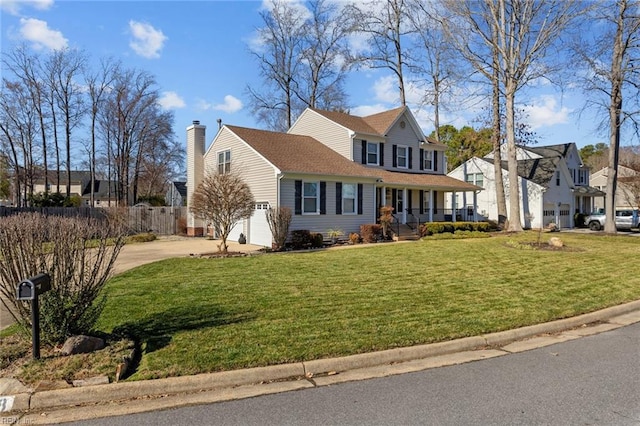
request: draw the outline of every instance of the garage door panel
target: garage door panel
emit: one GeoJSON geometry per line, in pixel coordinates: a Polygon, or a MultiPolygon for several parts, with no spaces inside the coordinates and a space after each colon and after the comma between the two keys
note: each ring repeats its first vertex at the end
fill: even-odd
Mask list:
{"type": "Polygon", "coordinates": [[[249,226],[247,242],[250,244],[271,247],[272,243],[272,235],[267,222],[266,212],[269,207],[269,203],[257,203],[252,216],[249,220],[249,226]]]}

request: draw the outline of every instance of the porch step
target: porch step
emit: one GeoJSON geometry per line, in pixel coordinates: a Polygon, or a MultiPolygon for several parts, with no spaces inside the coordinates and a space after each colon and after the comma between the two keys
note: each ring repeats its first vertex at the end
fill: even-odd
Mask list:
{"type": "Polygon", "coordinates": [[[404,241],[419,240],[420,238],[419,234],[409,226],[405,224],[401,224],[398,230],[395,226],[393,230],[394,232],[393,241],[404,241]]]}

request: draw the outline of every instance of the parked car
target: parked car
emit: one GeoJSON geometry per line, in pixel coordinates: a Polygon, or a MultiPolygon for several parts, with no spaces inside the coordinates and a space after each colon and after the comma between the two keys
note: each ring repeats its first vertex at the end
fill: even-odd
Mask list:
{"type": "MultiPolygon", "coordinates": [[[[615,224],[617,229],[624,230],[628,230],[634,228],[638,228],[640,224],[640,214],[639,210],[633,209],[623,209],[619,210],[616,210],[615,224]]],[[[606,217],[603,209],[599,209],[598,211],[593,212],[585,218],[585,222],[591,230],[598,231],[604,228],[606,217]]]]}

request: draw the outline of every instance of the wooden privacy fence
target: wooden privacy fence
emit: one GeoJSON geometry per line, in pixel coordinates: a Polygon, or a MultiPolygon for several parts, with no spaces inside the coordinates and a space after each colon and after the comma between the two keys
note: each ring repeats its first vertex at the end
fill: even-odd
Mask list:
{"type": "Polygon", "coordinates": [[[41,213],[48,216],[79,217],[92,218],[98,219],[103,218],[111,211],[116,211],[126,217],[128,222],[128,226],[132,233],[148,232],[152,232],[158,235],[176,235],[186,233],[186,225],[187,207],[137,207],[115,208],[67,207],[46,207],[42,208],[28,207],[17,208],[0,206],[0,218],[25,212],[34,212],[41,213]]]}

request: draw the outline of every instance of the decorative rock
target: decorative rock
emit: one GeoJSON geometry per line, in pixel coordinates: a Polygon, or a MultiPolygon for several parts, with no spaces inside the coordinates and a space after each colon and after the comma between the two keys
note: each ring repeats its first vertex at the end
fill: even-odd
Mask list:
{"type": "Polygon", "coordinates": [[[75,387],[92,386],[96,385],[109,384],[109,378],[106,376],[99,376],[91,378],[82,380],[73,380],[73,386],[75,387]]]}
{"type": "Polygon", "coordinates": [[[553,237],[549,239],[549,245],[553,247],[557,247],[560,248],[564,246],[563,242],[560,238],[556,237],[553,237]]]}
{"type": "Polygon", "coordinates": [[[37,385],[35,391],[38,392],[54,390],[64,389],[73,387],[66,381],[64,380],[41,380],[37,385]]]}
{"type": "Polygon", "coordinates": [[[32,389],[25,386],[18,380],[13,378],[0,378],[0,395],[12,395],[20,393],[29,393],[33,391],[32,389]]]}
{"type": "Polygon", "coordinates": [[[62,355],[71,355],[83,353],[87,353],[99,350],[105,348],[105,341],[102,339],[96,337],[81,335],[77,336],[73,336],[66,340],[61,351],[62,355]]]}

